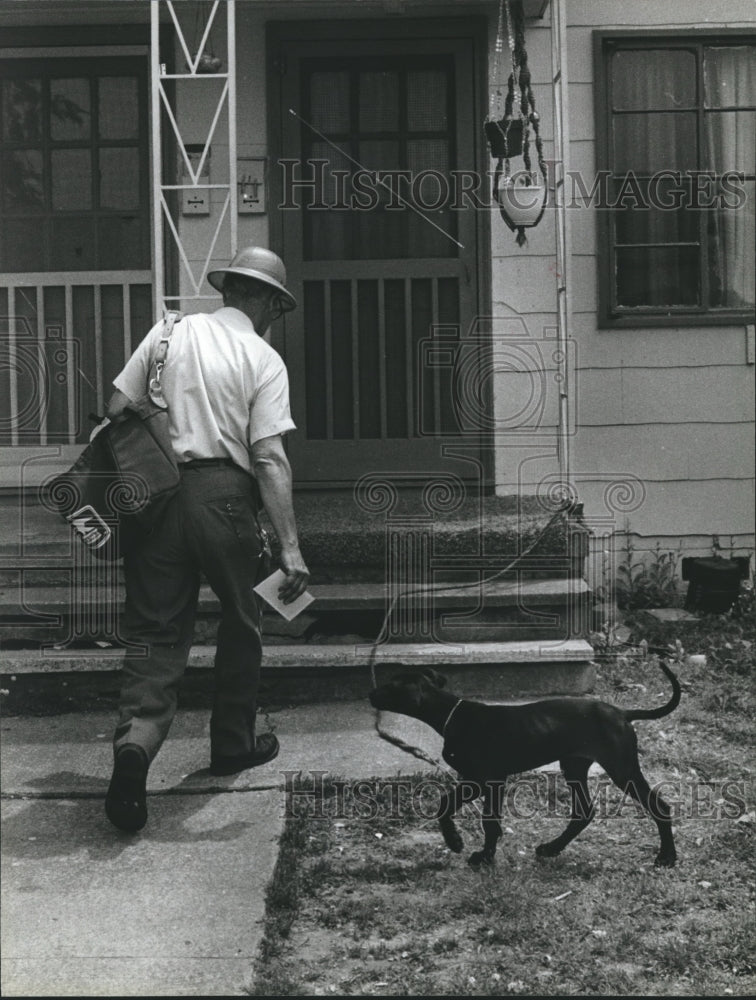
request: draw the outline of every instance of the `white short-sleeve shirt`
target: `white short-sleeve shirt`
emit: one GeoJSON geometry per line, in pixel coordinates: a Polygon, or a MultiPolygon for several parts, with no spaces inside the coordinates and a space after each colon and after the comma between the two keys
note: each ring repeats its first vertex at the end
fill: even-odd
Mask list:
{"type": "MultiPolygon", "coordinates": [[[[235,307],[224,307],[211,314],[195,314],[184,317],[174,327],[161,380],[168,408],[173,449],[179,462],[205,458],[229,458],[244,469],[251,471],[249,447],[259,440],[296,429],[290,413],[288,375],[281,356],[256,333],[250,319],[235,307]]],[[[150,366],[157,350],[163,328],[161,321],[145,337],[113,384],[131,400],[136,401],[145,395],[150,366]]]]}

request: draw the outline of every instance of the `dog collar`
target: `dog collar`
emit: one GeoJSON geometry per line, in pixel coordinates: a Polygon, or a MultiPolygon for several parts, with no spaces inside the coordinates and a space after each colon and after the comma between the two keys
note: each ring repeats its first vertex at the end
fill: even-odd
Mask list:
{"type": "Polygon", "coordinates": [[[458,699],[447,717],[442,730],[442,736],[445,738],[446,729],[454,713],[462,701],[462,699],[458,699]]]}

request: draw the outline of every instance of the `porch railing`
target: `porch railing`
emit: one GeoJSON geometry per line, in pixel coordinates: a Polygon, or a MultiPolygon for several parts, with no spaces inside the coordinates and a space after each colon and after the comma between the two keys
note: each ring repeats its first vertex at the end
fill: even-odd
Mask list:
{"type": "Polygon", "coordinates": [[[111,392],[110,383],[152,324],[152,271],[134,271],[66,272],[34,272],[1,275],[0,280],[0,446],[74,445],[87,441],[91,429],[90,412],[101,414],[111,392]]]}

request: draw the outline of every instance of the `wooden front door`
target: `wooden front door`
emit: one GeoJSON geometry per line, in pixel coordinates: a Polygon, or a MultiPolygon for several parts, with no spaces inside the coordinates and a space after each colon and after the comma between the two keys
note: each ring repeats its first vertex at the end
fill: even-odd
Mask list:
{"type": "Polygon", "coordinates": [[[274,212],[270,245],[283,256],[299,306],[277,333],[289,368],[294,417],[299,429],[289,444],[297,482],[348,484],[366,472],[416,473],[418,480],[444,468],[469,478],[474,467],[443,457],[443,445],[460,440],[459,413],[454,398],[454,342],[473,323],[479,309],[478,256],[481,215],[459,192],[475,178],[479,115],[475,87],[476,40],[468,25],[433,22],[276,25],[271,32],[270,61],[274,77],[271,130],[274,212]]]}

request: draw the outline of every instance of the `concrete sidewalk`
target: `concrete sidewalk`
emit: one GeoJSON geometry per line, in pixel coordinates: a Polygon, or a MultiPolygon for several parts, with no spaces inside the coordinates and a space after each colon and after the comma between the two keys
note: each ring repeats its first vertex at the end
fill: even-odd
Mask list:
{"type": "MultiPolygon", "coordinates": [[[[182,711],[150,772],[147,827],[135,837],[117,832],[104,817],[103,801],[111,771],[113,714],[70,714],[45,718],[17,717],[2,720],[2,995],[7,996],[242,996],[254,977],[254,964],[263,929],[265,891],[274,870],[284,818],[285,772],[322,772],[350,779],[432,771],[432,767],[376,736],[372,709],[365,703],[346,702],[296,707],[269,714],[269,720],[281,742],[281,753],[274,762],[231,778],[213,778],[207,768],[209,753],[209,712],[182,711]]],[[[384,728],[440,759],[441,739],[422,723],[387,713],[383,717],[384,728]]],[[[259,732],[265,730],[265,716],[260,717],[259,732]]]]}

